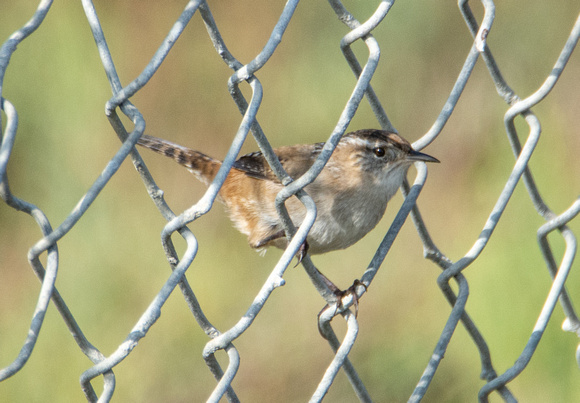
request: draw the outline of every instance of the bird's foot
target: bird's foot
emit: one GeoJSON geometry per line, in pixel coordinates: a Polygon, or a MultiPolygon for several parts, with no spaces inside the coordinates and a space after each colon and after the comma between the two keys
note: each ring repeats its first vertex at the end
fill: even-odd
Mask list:
{"type": "Polygon", "coordinates": [[[308,251],[309,247],[308,242],[305,240],[301,245],[296,255],[297,261],[296,265],[294,267],[298,266],[306,255],[308,251]]]}
{"type": "MultiPolygon", "coordinates": [[[[363,283],[357,278],[349,288],[345,290],[341,290],[333,283],[324,276],[323,277],[327,285],[333,293],[337,298],[336,304],[333,304],[334,308],[333,317],[337,314],[338,310],[342,307],[342,302],[343,298],[347,296],[351,296],[353,300],[353,305],[355,309],[355,319],[358,315],[359,305],[359,297],[356,291],[357,287],[360,286],[364,287],[366,293],[368,289],[367,285],[363,283]]],[[[320,325],[320,317],[326,310],[331,308],[331,306],[327,304],[318,314],[318,325],[319,333],[325,338],[320,325]]]]}
{"type": "Polygon", "coordinates": [[[359,303],[359,297],[355,289],[359,286],[364,286],[365,292],[368,290],[367,286],[358,279],[356,279],[351,286],[345,290],[341,290],[331,282],[332,286],[328,286],[337,298],[337,301],[335,305],[335,314],[342,305],[342,300],[344,297],[351,296],[353,300],[353,305],[355,308],[355,319],[358,315],[359,303]]]}

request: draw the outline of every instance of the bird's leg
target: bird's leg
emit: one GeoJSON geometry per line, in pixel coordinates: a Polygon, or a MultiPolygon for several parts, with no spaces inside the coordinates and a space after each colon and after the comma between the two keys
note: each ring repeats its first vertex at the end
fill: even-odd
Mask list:
{"type": "MultiPolygon", "coordinates": [[[[320,276],[323,281],[334,294],[338,299],[335,309],[335,313],[341,305],[342,298],[348,295],[351,295],[353,299],[353,304],[355,308],[355,318],[358,314],[358,302],[359,298],[356,292],[356,287],[360,285],[364,287],[366,292],[368,287],[357,278],[350,287],[346,290],[342,290],[335,285],[331,280],[327,278],[324,274],[317,270],[320,276]]],[[[326,309],[329,305],[326,305],[319,314],[326,309]]]]}
{"type": "MultiPolygon", "coordinates": [[[[337,301],[334,307],[334,311],[333,316],[334,316],[342,304],[342,298],[348,295],[351,295],[353,299],[353,304],[355,308],[355,318],[358,316],[359,300],[358,294],[356,293],[356,289],[359,285],[364,287],[366,293],[367,289],[368,290],[367,286],[358,279],[356,279],[350,287],[346,290],[342,290],[335,285],[334,283],[318,270],[317,271],[323,281],[334,294],[337,298],[337,301]]],[[[320,326],[320,315],[327,309],[331,307],[327,304],[323,308],[318,315],[318,323],[319,333],[324,337],[325,337],[320,326]]]]}
{"type": "Polygon", "coordinates": [[[295,266],[294,267],[298,266],[306,255],[308,251],[309,247],[308,242],[305,240],[301,245],[296,255],[296,256],[298,260],[295,266]]]}
{"type": "MultiPolygon", "coordinates": [[[[259,248],[267,245],[269,242],[285,237],[285,233],[283,229],[279,231],[274,233],[259,241],[253,248],[259,248]]],[[[297,252],[296,257],[298,261],[295,267],[299,265],[307,253],[309,247],[306,239],[301,245],[297,252]]]]}
{"type": "Polygon", "coordinates": [[[255,245],[251,247],[258,248],[265,246],[270,242],[277,239],[281,238],[285,236],[285,232],[282,230],[279,231],[274,233],[260,240],[260,241],[255,245]]]}

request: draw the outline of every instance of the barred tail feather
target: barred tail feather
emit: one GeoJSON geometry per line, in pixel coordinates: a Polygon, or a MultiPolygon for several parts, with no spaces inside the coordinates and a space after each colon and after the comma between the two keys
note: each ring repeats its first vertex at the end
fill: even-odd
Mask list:
{"type": "Polygon", "coordinates": [[[212,181],[221,165],[221,161],[215,159],[195,150],[190,149],[169,141],[151,136],[147,135],[142,135],[137,144],[160,154],[171,158],[181,165],[185,167],[197,177],[201,181],[208,185],[212,181]]]}

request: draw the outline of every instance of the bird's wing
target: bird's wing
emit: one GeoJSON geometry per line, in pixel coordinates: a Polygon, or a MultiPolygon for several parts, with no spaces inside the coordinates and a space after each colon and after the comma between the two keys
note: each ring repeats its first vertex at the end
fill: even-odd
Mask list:
{"type": "MultiPolygon", "coordinates": [[[[274,150],[286,172],[294,179],[296,179],[303,175],[312,165],[319,153],[323,143],[318,143],[313,146],[291,146],[281,147],[274,150]]],[[[247,175],[256,179],[279,182],[276,176],[271,169],[262,153],[258,151],[242,156],[234,163],[233,168],[243,171],[247,175]]]]}

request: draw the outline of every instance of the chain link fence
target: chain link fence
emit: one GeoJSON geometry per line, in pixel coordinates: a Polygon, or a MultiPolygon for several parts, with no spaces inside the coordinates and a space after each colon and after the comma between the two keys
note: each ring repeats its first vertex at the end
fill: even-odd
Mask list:
{"type": "MultiPolygon", "coordinates": [[[[263,48],[245,64],[235,56],[220,31],[225,28],[214,19],[212,2],[188,1],[148,64],[130,83],[124,86],[118,73],[125,62],[122,55],[114,58],[108,41],[119,40],[108,36],[92,1],[82,0],[82,7],[97,47],[89,50],[98,53],[113,95],[105,104],[105,116],[121,142],[92,185],[62,220],[36,206],[45,201],[21,199],[18,188],[8,186],[13,171],[28,175],[26,166],[12,156],[20,146],[17,135],[31,128],[19,120],[17,109],[3,89],[10,81],[10,61],[29,38],[39,35],[54,2],[42,0],[30,20],[6,39],[0,51],[0,92],[3,115],[0,155],[0,194],[5,203],[0,216],[4,219],[17,210],[28,214],[40,229],[43,236],[28,249],[28,263],[41,282],[28,333],[10,337],[22,337],[20,351],[2,351],[0,380],[10,382],[22,375],[47,325],[47,311],[52,302],[80,350],[93,364],[80,375],[81,389],[88,401],[111,401],[117,386],[131,381],[115,374],[160,321],[161,312],[178,286],[183,300],[200,329],[210,338],[200,352],[216,382],[210,394],[202,397],[199,391],[188,389],[183,400],[238,401],[237,388],[244,388],[244,351],[234,345],[246,336],[268,302],[289,279],[286,272],[316,217],[312,199],[302,189],[316,178],[331,154],[326,152],[306,174],[292,182],[286,177],[257,116],[268,88],[260,82],[260,72],[277,53],[289,27],[298,19],[298,0],[289,0],[282,8],[263,48]],[[162,286],[150,294],[149,305],[131,319],[134,327],[110,349],[111,341],[91,342],[73,315],[76,306],[67,304],[55,286],[59,272],[59,246],[94,209],[93,204],[119,173],[125,159],[131,160],[160,216],[167,221],[161,232],[162,245],[170,268],[162,286]],[[199,200],[176,215],[134,145],[145,130],[147,117],[132,100],[148,87],[156,75],[170,75],[161,68],[184,32],[193,24],[203,24],[218,58],[232,71],[226,87],[241,117],[218,176],[199,200]],[[210,320],[219,300],[205,307],[199,296],[205,285],[186,276],[203,248],[198,245],[197,221],[212,209],[218,192],[250,133],[275,173],[286,186],[279,195],[281,216],[293,241],[272,266],[266,279],[235,324],[218,329],[210,320]],[[295,194],[309,211],[303,225],[296,231],[285,213],[283,201],[295,194]],[[183,252],[173,244],[178,233],[183,240],[183,252]],[[216,353],[225,352],[219,363],[216,353]]],[[[309,393],[311,401],[321,401],[337,384],[348,382],[336,376],[342,368],[354,393],[344,400],[392,401],[388,396],[376,395],[356,369],[362,364],[348,358],[358,336],[360,320],[364,320],[367,290],[379,292],[375,278],[407,218],[411,217],[426,257],[442,270],[436,282],[451,308],[432,353],[422,357],[427,364],[416,372],[415,388],[408,401],[422,401],[437,378],[441,362],[457,334],[461,322],[479,355],[482,382],[477,398],[487,402],[493,392],[508,402],[519,398],[512,388],[534,355],[559,302],[566,317],[562,329],[580,335],[580,324],[565,285],[576,255],[577,240],[568,224],[580,213],[580,198],[568,201],[568,207],[554,212],[543,199],[529,163],[541,134],[540,119],[532,109],[545,100],[565,72],[580,35],[580,17],[575,21],[567,40],[552,40],[551,47],[562,48],[550,72],[531,94],[523,99],[510,87],[492,53],[488,38],[492,38],[496,10],[493,1],[482,1],[474,15],[468,0],[458,2],[458,11],[464,20],[473,40],[455,82],[447,89],[449,95],[428,131],[412,144],[417,151],[438,143],[451,147],[443,129],[462,102],[464,90],[474,75],[477,62],[483,63],[500,98],[507,104],[502,122],[516,162],[501,182],[503,187],[491,196],[496,200],[471,247],[456,260],[438,248],[418,207],[428,199],[418,199],[428,177],[425,163],[416,163],[416,176],[401,189],[405,198],[368,265],[351,274],[367,286],[357,288],[362,314],[354,315],[352,294],[344,297],[338,309],[321,313],[318,324],[334,355],[317,375],[317,386],[309,393]],[[524,183],[529,199],[545,223],[537,228],[537,243],[553,282],[545,293],[545,303],[535,311],[537,320],[512,367],[502,368],[492,365],[493,352],[475,318],[468,314],[470,292],[465,269],[477,261],[490,241],[520,182],[524,183]],[[344,317],[345,329],[342,336],[336,336],[330,321],[337,315],[344,317]]],[[[381,45],[398,39],[386,37],[380,27],[401,23],[388,18],[395,1],[378,1],[367,17],[359,17],[361,5],[331,0],[323,11],[344,25],[344,35],[336,40],[356,82],[335,82],[349,92],[341,101],[344,105],[326,139],[326,150],[332,151],[355,117],[361,105],[368,103],[377,121],[365,126],[396,130],[385,111],[395,107],[370,85],[377,82],[381,45]]],[[[319,305],[336,304],[334,295],[318,277],[313,262],[307,255],[302,264],[321,297],[319,305]]],[[[3,259],[2,276],[17,268],[3,259]]],[[[548,142],[562,142],[557,133],[550,133],[548,142]]],[[[329,65],[310,65],[314,69],[333,71],[329,65]]],[[[389,373],[377,376],[393,377],[398,369],[391,365],[389,373]]],[[[445,237],[466,237],[464,233],[451,231],[445,237]]],[[[13,237],[18,231],[18,227],[2,229],[13,237]]],[[[213,119],[229,112],[225,106],[213,119]]],[[[580,366],[580,346],[574,359],[580,366]]],[[[254,292],[241,287],[239,294],[254,292]]],[[[195,41],[208,41],[208,37],[196,37],[195,41]]],[[[299,142],[289,135],[288,144],[299,142]]],[[[258,256],[254,265],[264,265],[258,256]]],[[[546,277],[533,280],[545,284],[546,277]]],[[[304,314],[303,321],[315,322],[304,314]]],[[[504,263],[504,270],[510,270],[510,263],[504,263]]],[[[71,344],[62,346],[77,351],[71,344]]],[[[403,2],[396,7],[410,7],[403,2]]],[[[468,379],[473,385],[481,381],[468,379]]],[[[559,343],[572,343],[562,338],[559,343]]]]}

